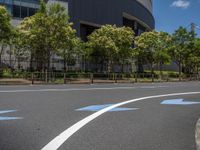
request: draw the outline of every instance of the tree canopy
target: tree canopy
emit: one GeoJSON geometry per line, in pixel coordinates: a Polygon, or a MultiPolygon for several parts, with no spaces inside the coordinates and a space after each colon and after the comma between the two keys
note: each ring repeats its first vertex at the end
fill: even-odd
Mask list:
{"type": "Polygon", "coordinates": [[[134,54],[133,48],[132,48],[134,40],[134,33],[132,29],[128,27],[118,27],[110,25],[104,25],[99,29],[95,30],[92,34],[88,36],[88,40],[87,45],[90,49],[91,51],[91,55],[95,56],[96,55],[98,60],[103,63],[104,62],[106,62],[108,65],[108,72],[111,72],[112,68],[112,64],[119,58],[124,59],[128,58],[134,54]]]}
{"type": "Polygon", "coordinates": [[[172,34],[172,43],[170,51],[169,51],[173,61],[176,62],[179,68],[179,78],[181,81],[181,74],[183,70],[184,65],[186,65],[189,55],[191,55],[194,47],[195,33],[191,31],[187,31],[186,28],[180,27],[172,34]]]}
{"type": "Polygon", "coordinates": [[[145,64],[150,64],[151,68],[152,74],[154,73],[154,65],[159,64],[161,73],[162,76],[162,65],[165,64],[169,63],[170,59],[170,57],[168,53],[168,47],[171,40],[170,35],[164,32],[150,31],[151,32],[146,32],[141,34],[140,36],[136,37],[135,42],[136,48],[134,49],[138,50],[140,56],[142,57],[145,64]]]}
{"type": "Polygon", "coordinates": [[[50,65],[51,57],[55,54],[65,57],[66,50],[68,50],[78,42],[73,42],[78,40],[76,37],[76,32],[72,27],[72,23],[69,23],[69,17],[64,7],[57,3],[49,5],[46,5],[43,0],[42,2],[41,0],[40,8],[38,12],[34,15],[30,17],[24,19],[21,23],[19,27],[19,29],[23,35],[22,36],[27,40],[24,40],[24,45],[30,47],[31,47],[31,54],[37,63],[40,70],[45,68],[50,69],[50,65]],[[45,66],[43,65],[46,64],[45,66]]]}
{"type": "Polygon", "coordinates": [[[5,7],[4,7],[0,5],[0,43],[2,40],[9,39],[11,34],[12,28],[10,21],[11,21],[10,15],[8,13],[5,7]]]}

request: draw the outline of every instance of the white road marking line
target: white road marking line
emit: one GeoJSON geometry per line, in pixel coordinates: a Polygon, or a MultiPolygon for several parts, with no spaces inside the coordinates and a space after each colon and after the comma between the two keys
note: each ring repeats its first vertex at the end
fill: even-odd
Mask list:
{"type": "Polygon", "coordinates": [[[196,139],[197,150],[200,150],[200,119],[199,119],[196,125],[195,139],[196,139]]]}
{"type": "Polygon", "coordinates": [[[149,99],[156,98],[171,96],[185,95],[200,94],[200,92],[189,92],[185,93],[176,93],[160,95],[150,96],[134,99],[122,102],[119,103],[108,107],[101,110],[81,120],[75,124],[64,131],[59,135],[56,137],[45,146],[42,150],[56,150],[68,139],[75,133],[84,126],[96,118],[109,111],[113,109],[121,106],[124,105],[138,101],[149,99]]]}
{"type": "Polygon", "coordinates": [[[114,87],[102,88],[104,87],[100,88],[79,88],[63,89],[45,89],[29,90],[1,90],[0,93],[18,93],[33,92],[61,92],[76,91],[85,91],[100,90],[110,90],[123,89],[121,90],[126,89],[130,89],[145,88],[154,88],[169,87],[167,86],[144,86],[146,87],[140,86],[142,87],[114,87]]]}

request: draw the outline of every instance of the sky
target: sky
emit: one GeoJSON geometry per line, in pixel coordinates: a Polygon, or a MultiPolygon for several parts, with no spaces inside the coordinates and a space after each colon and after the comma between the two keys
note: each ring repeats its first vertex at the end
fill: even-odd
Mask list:
{"type": "Polygon", "coordinates": [[[161,31],[165,31],[171,33],[172,33],[180,26],[187,27],[188,31],[190,28],[189,26],[192,22],[199,26],[199,29],[196,29],[199,38],[200,36],[200,0],[153,0],[154,5],[153,7],[154,15],[156,23],[156,30],[161,31]]]}

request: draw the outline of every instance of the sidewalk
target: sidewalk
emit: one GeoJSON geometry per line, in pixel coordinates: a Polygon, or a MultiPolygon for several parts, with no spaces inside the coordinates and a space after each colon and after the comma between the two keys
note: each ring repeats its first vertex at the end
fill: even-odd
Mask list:
{"type": "MultiPolygon", "coordinates": [[[[15,78],[9,79],[11,78],[2,78],[4,79],[0,79],[0,85],[23,85],[32,84],[32,81],[27,79],[15,78]]],[[[66,84],[92,84],[92,82],[90,79],[69,79],[71,80],[66,80],[66,84]]],[[[64,79],[62,82],[62,80],[58,82],[50,81],[47,83],[44,81],[34,81],[34,84],[64,84],[64,79]]],[[[95,79],[94,81],[93,79],[93,83],[115,83],[115,80],[107,80],[99,79],[95,79]]],[[[117,83],[133,83],[133,81],[129,80],[118,80],[117,83]]]]}
{"type": "MultiPolygon", "coordinates": [[[[66,79],[66,81],[65,83],[64,79],[52,80],[51,82],[51,80],[47,83],[44,81],[39,81],[35,80],[34,79],[33,84],[84,84],[107,83],[129,83],[131,84],[136,83],[135,80],[136,79],[121,79],[117,80],[105,79],[93,79],[93,82],[91,79],[83,78],[74,79],[76,78],[72,79],[66,79]]],[[[4,78],[0,79],[0,85],[25,85],[32,84],[32,81],[27,79],[17,78],[4,78]]],[[[168,81],[162,80],[164,81],[156,80],[155,78],[154,83],[169,82],[179,82],[179,80],[177,79],[172,79],[168,81]]],[[[143,79],[139,79],[138,78],[137,83],[152,83],[152,81],[151,79],[147,80],[143,79]]],[[[182,80],[182,82],[188,82],[191,80],[182,80]]]]}
{"type": "Polygon", "coordinates": [[[4,79],[0,79],[0,85],[19,85],[23,84],[21,85],[26,84],[31,84],[31,81],[23,79],[13,78],[11,79],[7,78],[9,79],[6,78],[4,79]]]}

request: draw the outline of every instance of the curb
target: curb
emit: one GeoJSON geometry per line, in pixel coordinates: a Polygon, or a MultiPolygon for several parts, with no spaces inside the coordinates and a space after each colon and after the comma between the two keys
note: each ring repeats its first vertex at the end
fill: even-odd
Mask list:
{"type": "Polygon", "coordinates": [[[199,119],[196,125],[196,129],[195,136],[196,140],[197,150],[200,150],[200,119],[199,119]]]}

